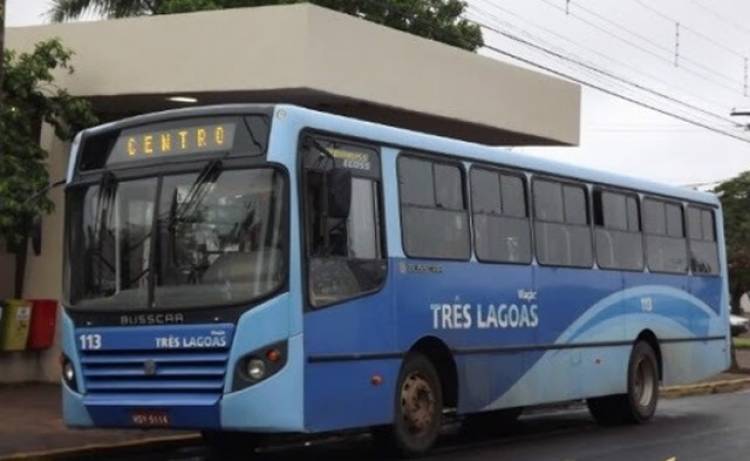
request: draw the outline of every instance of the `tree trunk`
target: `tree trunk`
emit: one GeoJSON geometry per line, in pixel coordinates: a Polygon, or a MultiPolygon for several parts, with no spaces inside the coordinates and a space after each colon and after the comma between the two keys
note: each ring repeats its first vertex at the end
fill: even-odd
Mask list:
{"type": "Polygon", "coordinates": [[[26,265],[28,253],[27,244],[27,240],[24,240],[26,244],[21,245],[21,249],[15,252],[15,274],[14,297],[20,300],[23,296],[25,276],[26,265]]]}

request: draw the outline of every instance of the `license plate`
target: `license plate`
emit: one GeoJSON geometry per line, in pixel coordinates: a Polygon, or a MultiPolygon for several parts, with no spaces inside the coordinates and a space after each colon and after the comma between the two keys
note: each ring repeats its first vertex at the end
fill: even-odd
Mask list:
{"type": "Polygon", "coordinates": [[[134,425],[145,427],[166,427],[170,425],[169,416],[166,411],[156,410],[138,410],[131,412],[131,420],[134,425]]]}

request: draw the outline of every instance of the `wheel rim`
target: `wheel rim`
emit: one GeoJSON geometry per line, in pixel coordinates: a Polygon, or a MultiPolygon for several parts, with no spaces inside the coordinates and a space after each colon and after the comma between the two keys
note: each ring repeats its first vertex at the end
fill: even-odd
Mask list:
{"type": "Polygon", "coordinates": [[[404,380],[401,389],[401,410],[404,421],[409,432],[414,435],[422,435],[429,431],[434,422],[436,401],[434,392],[427,379],[420,372],[411,372],[404,380]]]}
{"type": "Polygon", "coordinates": [[[634,385],[635,400],[643,407],[648,407],[651,403],[655,392],[656,378],[654,368],[646,358],[641,358],[636,366],[634,385]]]}

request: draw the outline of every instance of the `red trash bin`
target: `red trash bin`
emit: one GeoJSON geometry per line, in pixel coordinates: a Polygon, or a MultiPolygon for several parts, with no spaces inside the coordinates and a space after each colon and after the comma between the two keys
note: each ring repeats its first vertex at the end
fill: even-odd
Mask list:
{"type": "Polygon", "coordinates": [[[27,347],[31,350],[39,350],[46,349],[52,346],[54,340],[56,323],[57,301],[43,299],[41,300],[31,300],[32,304],[32,311],[30,328],[27,347]]]}

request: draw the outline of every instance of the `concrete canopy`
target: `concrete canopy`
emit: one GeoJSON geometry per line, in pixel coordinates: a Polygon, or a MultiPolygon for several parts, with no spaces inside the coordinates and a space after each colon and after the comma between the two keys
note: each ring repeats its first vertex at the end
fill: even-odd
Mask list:
{"type": "Polygon", "coordinates": [[[91,98],[100,112],[114,116],[176,107],[167,97],[176,95],[197,97],[199,104],[234,102],[285,102],[422,131],[488,144],[517,145],[576,145],[579,139],[580,89],[577,85],[312,5],[299,4],[81,23],[61,24],[7,29],[7,46],[25,52],[40,40],[57,37],[77,53],[74,59],[75,75],[59,74],[58,82],[73,94],[91,98]]]}

